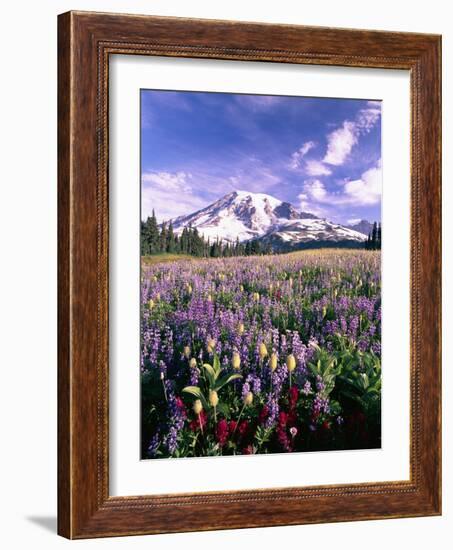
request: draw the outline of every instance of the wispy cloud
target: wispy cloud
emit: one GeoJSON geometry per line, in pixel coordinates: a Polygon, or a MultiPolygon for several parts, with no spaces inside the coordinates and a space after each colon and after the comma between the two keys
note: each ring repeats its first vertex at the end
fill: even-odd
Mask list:
{"type": "Polygon", "coordinates": [[[172,173],[163,171],[159,172],[151,171],[142,174],[142,219],[146,219],[155,209],[159,222],[186,213],[187,207],[196,210],[204,206],[203,200],[193,195],[190,181],[192,177],[191,173],[181,172],[172,173]],[[184,196],[184,201],[177,200],[180,196],[184,196]]]}
{"type": "Polygon", "coordinates": [[[369,133],[379,120],[381,113],[380,105],[376,105],[377,102],[367,102],[367,108],[360,110],[354,120],[345,120],[340,128],[336,129],[327,136],[327,151],[323,159],[324,163],[338,166],[344,164],[352,149],[358,142],[361,135],[369,133]]]}
{"type": "MultiPolygon", "coordinates": [[[[356,126],[358,130],[359,134],[369,133],[378,121],[381,115],[381,108],[373,104],[365,109],[361,109],[358,114],[356,122],[356,126]]],[[[371,101],[367,103],[370,105],[371,101]]]]}
{"type": "Polygon", "coordinates": [[[282,98],[277,96],[255,95],[242,95],[240,94],[236,96],[236,102],[243,107],[254,110],[265,110],[276,107],[280,102],[281,104],[282,98]]]}
{"type": "Polygon", "coordinates": [[[296,151],[292,154],[289,166],[290,170],[295,170],[299,168],[302,160],[308,152],[316,146],[316,143],[313,141],[307,141],[296,151]]]}
{"type": "Polygon", "coordinates": [[[358,144],[360,136],[369,133],[374,127],[378,121],[381,115],[380,102],[374,101],[368,101],[366,108],[360,109],[353,120],[344,120],[341,126],[332,131],[326,136],[327,144],[327,149],[323,158],[313,158],[307,159],[303,158],[315,147],[315,141],[307,141],[296,151],[292,153],[289,165],[289,169],[295,171],[303,171],[306,176],[316,177],[317,176],[328,176],[332,174],[332,170],[328,166],[340,166],[344,164],[351,153],[353,147],[358,144]]]}
{"type": "Polygon", "coordinates": [[[309,180],[304,182],[303,188],[303,192],[298,195],[299,203],[301,211],[307,211],[319,216],[328,216],[328,210],[324,205],[325,197],[329,195],[323,183],[319,180],[314,180],[309,180]]]}
{"type": "Polygon", "coordinates": [[[305,173],[310,176],[329,176],[332,172],[324,163],[318,160],[314,159],[310,159],[305,162],[305,173]]]}
{"type": "Polygon", "coordinates": [[[166,172],[156,172],[153,171],[149,172],[145,172],[142,176],[142,186],[150,186],[167,190],[172,192],[176,191],[179,192],[191,192],[192,188],[189,180],[192,178],[192,174],[184,172],[178,172],[174,173],[166,172]]]}
{"type": "Polygon", "coordinates": [[[358,138],[355,123],[350,121],[344,121],[342,127],[338,128],[328,135],[327,140],[328,144],[326,154],[323,159],[323,162],[329,164],[338,166],[343,164],[345,160],[350,153],[354,145],[358,142],[358,138]]]}
{"type": "Polygon", "coordinates": [[[370,206],[379,204],[381,200],[382,186],[382,179],[381,160],[375,166],[365,171],[359,179],[341,182],[338,191],[328,191],[324,183],[318,179],[305,180],[303,184],[302,191],[298,196],[302,210],[309,211],[319,215],[330,216],[335,212],[338,214],[338,209],[370,206]]]}
{"type": "Polygon", "coordinates": [[[142,219],[146,219],[155,210],[159,222],[185,214],[189,211],[195,211],[207,205],[210,202],[192,193],[192,187],[190,183],[191,175],[184,172],[171,173],[169,172],[145,172],[142,176],[142,219]],[[179,197],[185,197],[182,202],[179,197]]]}

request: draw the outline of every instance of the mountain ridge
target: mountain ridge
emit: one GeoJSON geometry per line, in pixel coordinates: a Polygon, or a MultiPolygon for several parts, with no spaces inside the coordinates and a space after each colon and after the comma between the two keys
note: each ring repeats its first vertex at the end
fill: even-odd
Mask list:
{"type": "Polygon", "coordinates": [[[373,226],[373,224],[367,220],[363,219],[361,219],[361,220],[352,224],[348,224],[346,227],[362,233],[367,236],[371,233],[373,226]]]}
{"type": "Polygon", "coordinates": [[[198,232],[206,239],[233,242],[237,241],[242,242],[257,240],[271,244],[273,248],[288,248],[304,246],[311,243],[350,243],[356,246],[366,241],[366,235],[347,226],[331,222],[308,212],[299,212],[291,203],[280,200],[270,195],[237,190],[229,193],[205,207],[191,214],[175,218],[171,220],[175,234],[180,235],[185,227],[197,228],[198,232]]]}

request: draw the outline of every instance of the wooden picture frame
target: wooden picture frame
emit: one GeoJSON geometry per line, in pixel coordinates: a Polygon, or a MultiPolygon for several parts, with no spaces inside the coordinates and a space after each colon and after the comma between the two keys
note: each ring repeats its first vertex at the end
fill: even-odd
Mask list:
{"type": "Polygon", "coordinates": [[[436,515],[441,513],[441,121],[441,38],[437,35],[325,28],[80,12],[60,14],[58,24],[58,196],[58,270],[58,333],[58,533],[68,538],[81,538],[251,527],[436,515]],[[411,120],[411,244],[410,481],[359,484],[130,497],[109,497],[108,443],[109,439],[108,244],[108,108],[109,58],[111,54],[205,58],[410,70],[411,120]]]}

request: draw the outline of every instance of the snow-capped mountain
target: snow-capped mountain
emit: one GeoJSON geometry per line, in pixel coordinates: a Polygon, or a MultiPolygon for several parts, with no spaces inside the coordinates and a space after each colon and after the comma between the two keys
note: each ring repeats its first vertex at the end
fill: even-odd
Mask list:
{"type": "Polygon", "coordinates": [[[238,238],[241,242],[262,237],[270,231],[280,219],[290,220],[299,218],[301,216],[292,205],[281,201],[269,195],[239,191],[235,191],[228,194],[201,210],[190,215],[177,218],[173,221],[174,233],[180,233],[184,227],[190,226],[195,227],[206,238],[234,241],[238,238]]]}
{"type": "Polygon", "coordinates": [[[325,245],[337,243],[361,243],[366,240],[366,236],[339,224],[336,224],[321,218],[308,218],[301,217],[301,219],[289,221],[282,221],[263,237],[261,240],[270,243],[273,247],[280,248],[289,248],[307,244],[311,242],[321,243],[325,245]]]}
{"type": "Polygon", "coordinates": [[[354,230],[359,232],[362,233],[367,236],[371,233],[373,226],[374,225],[367,220],[362,219],[362,220],[353,224],[350,224],[345,227],[347,227],[354,230]]]}
{"type": "Polygon", "coordinates": [[[290,203],[281,201],[270,195],[243,191],[233,191],[210,205],[192,214],[172,219],[173,228],[176,234],[180,234],[185,227],[197,228],[200,234],[212,241],[216,239],[233,242],[238,238],[241,242],[254,239],[259,239],[269,243],[276,247],[282,246],[286,248],[314,241],[326,243],[349,242],[360,243],[366,240],[365,235],[344,226],[317,217],[313,214],[305,212],[298,212],[290,203]]]}

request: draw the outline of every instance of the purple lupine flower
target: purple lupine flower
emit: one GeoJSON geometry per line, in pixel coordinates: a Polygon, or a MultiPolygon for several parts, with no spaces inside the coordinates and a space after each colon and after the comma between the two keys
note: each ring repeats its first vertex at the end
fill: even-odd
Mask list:
{"type": "Polygon", "coordinates": [[[323,380],[321,376],[317,374],[316,379],[316,388],[318,392],[323,392],[325,389],[325,385],[323,380]]]}
{"type": "Polygon", "coordinates": [[[313,401],[312,408],[312,410],[313,414],[317,416],[318,415],[323,412],[327,415],[330,411],[330,408],[329,399],[321,394],[317,393],[313,401]]]}
{"type": "Polygon", "coordinates": [[[177,445],[178,431],[175,426],[171,426],[168,433],[165,437],[164,440],[164,444],[165,444],[170,455],[174,453],[176,451],[177,445]]]}
{"type": "Polygon", "coordinates": [[[152,457],[156,456],[156,453],[160,444],[160,440],[159,436],[160,436],[159,432],[156,432],[151,439],[147,451],[148,449],[148,454],[151,458],[152,457]]]}
{"type": "Polygon", "coordinates": [[[241,395],[243,400],[246,396],[251,390],[250,391],[250,386],[249,382],[245,382],[242,386],[242,390],[241,395]]]}
{"type": "MultiPolygon", "coordinates": [[[[248,391],[252,391],[255,395],[259,394],[261,391],[261,381],[259,377],[257,375],[253,374],[249,374],[246,379],[246,381],[244,385],[244,387],[247,383],[248,391]]],[[[244,393],[243,396],[244,398],[244,393]]]]}
{"type": "Polygon", "coordinates": [[[274,426],[277,420],[279,413],[279,409],[278,400],[269,394],[267,399],[266,404],[268,408],[268,415],[264,425],[266,428],[270,428],[274,426]]]}

